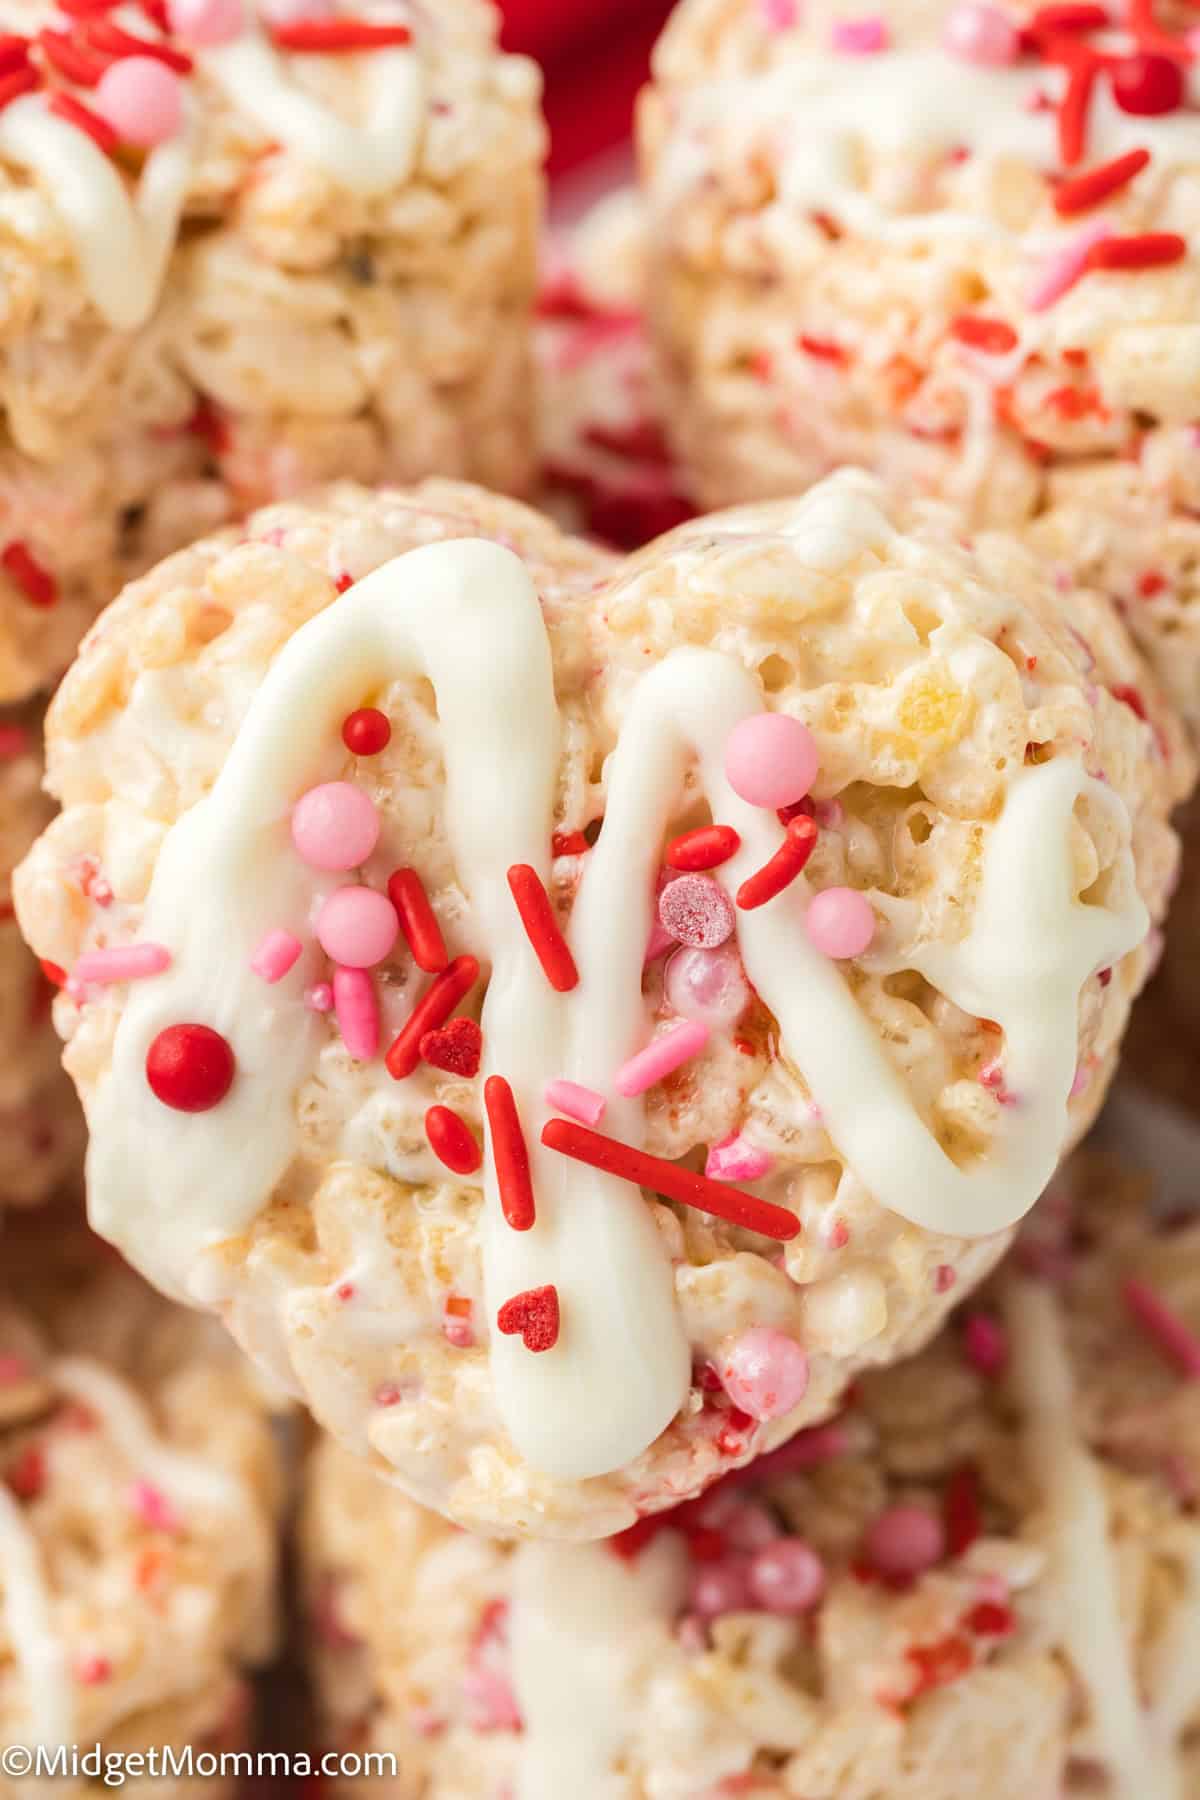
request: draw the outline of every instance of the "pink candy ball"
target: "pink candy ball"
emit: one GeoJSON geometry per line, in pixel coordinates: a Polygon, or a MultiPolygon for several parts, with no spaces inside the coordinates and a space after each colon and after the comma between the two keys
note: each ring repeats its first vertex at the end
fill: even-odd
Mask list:
{"type": "Polygon", "coordinates": [[[755,1555],[749,1569],[748,1580],[751,1596],[757,1605],[768,1612],[787,1615],[801,1614],[816,1606],[824,1594],[826,1575],[822,1560],[810,1546],[798,1539],[791,1538],[766,1546],[755,1555]]]}
{"type": "Polygon", "coordinates": [[[159,61],[148,57],[132,56],[112,63],[104,72],[95,89],[95,109],[110,123],[124,143],[143,148],[152,148],[178,135],[183,119],[182,87],[178,75],[159,61]]]}
{"type": "Polygon", "coordinates": [[[665,967],[664,992],[669,1006],[682,1017],[702,1022],[719,1029],[734,1024],[750,1001],[750,990],[744,976],[740,957],[731,944],[713,949],[683,948],[674,953],[665,967]]]}
{"type": "Polygon", "coordinates": [[[943,46],[949,53],[974,64],[988,66],[1003,66],[1015,62],[1020,54],[1020,34],[1014,23],[997,8],[971,0],[965,0],[951,9],[945,21],[942,39],[943,46]]]}
{"type": "Polygon", "coordinates": [[[864,1547],[869,1561],[883,1575],[903,1578],[917,1575],[937,1565],[945,1555],[945,1534],[941,1521],[925,1508],[915,1505],[897,1505],[880,1514],[867,1530],[864,1547]]]}
{"type": "Polygon", "coordinates": [[[870,902],[857,890],[844,887],[834,887],[822,891],[811,899],[805,921],[808,935],[815,948],[831,958],[841,960],[854,958],[866,951],[874,937],[876,921],[870,902]]]}
{"type": "Polygon", "coordinates": [[[704,1618],[713,1618],[728,1612],[745,1609],[748,1605],[750,1597],[745,1568],[740,1561],[730,1560],[703,1567],[694,1578],[689,1597],[690,1610],[704,1618]]]}
{"type": "Polygon", "coordinates": [[[776,1329],[757,1327],[743,1332],[735,1341],[720,1364],[718,1373],[723,1387],[736,1406],[757,1420],[775,1419],[791,1411],[803,1398],[808,1385],[809,1369],[807,1354],[795,1339],[776,1329]]]}
{"type": "Polygon", "coordinates": [[[317,785],[303,795],[293,809],[291,824],[293,842],[302,859],[312,867],[333,871],[342,871],[359,866],[371,855],[378,841],[380,826],[375,806],[365,793],[345,781],[317,785]]]}
{"type": "Polygon", "coordinates": [[[725,746],[725,773],[734,791],[749,804],[772,809],[788,806],[807,795],[818,772],[819,752],[810,730],[800,721],[781,713],[764,713],[746,718],[730,733],[725,746]]]}
{"type": "Polygon", "coordinates": [[[212,47],[228,42],[240,34],[244,26],[243,0],[167,0],[167,14],[171,33],[191,45],[198,47],[212,47]]]}
{"type": "Polygon", "coordinates": [[[387,896],[365,886],[348,886],[337,890],[324,902],[316,921],[316,936],[328,956],[336,963],[348,968],[363,969],[374,967],[390,954],[399,932],[399,921],[395,910],[387,896]]]}
{"type": "Polygon", "coordinates": [[[701,874],[685,874],[667,884],[658,898],[658,915],[661,925],[675,941],[693,948],[714,949],[727,941],[735,930],[735,917],[732,904],[722,888],[712,877],[701,874]]]}

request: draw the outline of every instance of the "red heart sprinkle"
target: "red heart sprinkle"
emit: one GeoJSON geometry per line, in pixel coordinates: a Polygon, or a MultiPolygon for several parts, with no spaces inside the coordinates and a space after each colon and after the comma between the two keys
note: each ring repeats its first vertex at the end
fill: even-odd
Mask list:
{"type": "Polygon", "coordinates": [[[477,1074],[480,1066],[482,1043],[481,1029],[475,1021],[465,1018],[454,1018],[444,1025],[423,1034],[419,1041],[420,1055],[425,1062],[441,1070],[469,1078],[477,1074]]]}
{"type": "Polygon", "coordinates": [[[551,1350],[557,1342],[560,1326],[560,1313],[557,1289],[553,1284],[519,1293],[503,1304],[497,1315],[498,1330],[507,1335],[521,1335],[526,1348],[535,1353],[551,1350]]]}

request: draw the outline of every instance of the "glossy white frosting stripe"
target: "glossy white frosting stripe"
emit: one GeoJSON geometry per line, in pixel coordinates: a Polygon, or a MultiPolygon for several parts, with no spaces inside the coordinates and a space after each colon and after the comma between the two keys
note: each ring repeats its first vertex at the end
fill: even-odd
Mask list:
{"type": "Polygon", "coordinates": [[[51,1597],[42,1566],[38,1544],[17,1503],[4,1484],[0,1482],[0,1602],[8,1635],[24,1686],[30,1728],[14,1740],[24,1746],[43,1745],[51,1749],[73,1743],[74,1733],[71,1678],[63,1646],[54,1628],[51,1597]]]}

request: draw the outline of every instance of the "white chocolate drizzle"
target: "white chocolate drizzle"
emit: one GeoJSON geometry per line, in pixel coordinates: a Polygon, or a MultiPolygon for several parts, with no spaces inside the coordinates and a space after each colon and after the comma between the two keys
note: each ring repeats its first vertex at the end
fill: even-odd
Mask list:
{"type": "MultiPolygon", "coordinates": [[[[635,1145],[643,1139],[643,1103],[614,1094],[613,1073],[645,1040],[641,974],[662,844],[691,766],[717,817],[741,833],[741,850],[719,873],[731,891],[779,847],[778,820],[737,798],[724,778],[723,747],[733,727],[764,706],[759,682],[735,660],[709,650],[676,649],[635,687],[609,767],[604,828],[586,864],[568,930],[581,981],[569,996],[550,990],[521,926],[504,878],[514,862],[548,873],[560,732],[546,632],[530,577],[513,553],[485,541],[455,541],[416,549],[367,577],[290,639],[261,685],[214,789],[167,833],[148,897],[141,935],[171,948],[170,970],[130,988],[108,1073],[90,1107],[89,1197],[95,1225],[168,1292],[200,1298],[207,1252],[247,1228],[297,1155],[295,1099],[328,1028],[301,1004],[315,967],[312,951],[266,993],[249,968],[266,922],[304,934],[316,883],[290,847],[287,818],[299,794],[330,771],[341,719],[381,677],[427,676],[442,720],[447,835],[471,910],[471,948],[492,967],[482,1018],[486,1065],[513,1083],[531,1159],[539,1215],[532,1231],[516,1233],[503,1221],[491,1156],[485,1158],[482,1251],[488,1316],[513,1294],[553,1282],[559,1292],[564,1330],[552,1354],[531,1355],[518,1340],[492,1336],[490,1354],[497,1407],[514,1444],[532,1466],[568,1480],[603,1474],[639,1456],[673,1418],[689,1386],[689,1350],[674,1301],[671,1270],[648,1208],[630,1185],[557,1156],[540,1146],[546,1079],[560,1075],[607,1094],[606,1132],[635,1145]],[[146,1049],[166,1025],[193,1020],[210,1023],[233,1044],[240,1076],[219,1108],[187,1118],[158,1104],[144,1079],[146,1049]]],[[[779,1021],[785,1055],[803,1074],[838,1151],[882,1203],[923,1228],[970,1237],[1006,1230],[1032,1205],[1054,1169],[1066,1132],[1082,982],[1137,944],[1148,926],[1127,846],[1118,859],[1123,912],[1076,901],[1070,853],[1071,810],[1086,788],[1122,808],[1071,756],[1015,772],[999,820],[987,829],[976,914],[958,945],[922,947],[914,961],[957,1005],[998,1022],[1008,1037],[1010,1080],[1024,1098],[1002,1118],[986,1157],[959,1169],[927,1127],[838,968],[811,945],[803,926],[806,880],[738,922],[747,975],[779,1021]]],[[[844,486],[830,490],[839,544],[848,531],[844,486]]],[[[810,503],[814,544],[829,540],[829,520],[810,503]]],[[[879,510],[864,499],[861,528],[873,542],[879,510]]]]}

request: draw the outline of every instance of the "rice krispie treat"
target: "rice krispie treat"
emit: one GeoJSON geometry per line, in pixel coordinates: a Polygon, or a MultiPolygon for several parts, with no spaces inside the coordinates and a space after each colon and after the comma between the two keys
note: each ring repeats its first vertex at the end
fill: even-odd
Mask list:
{"type": "Polygon", "coordinates": [[[533,479],[529,311],[534,289],[543,136],[535,65],[496,51],[496,11],[488,0],[378,0],[359,8],[349,0],[0,0],[0,240],[6,277],[0,311],[0,398],[6,426],[0,476],[0,703],[45,685],[68,663],[83,629],[130,575],[245,510],[327,479],[408,480],[435,472],[472,476],[518,493],[533,479]]]}
{"type": "MultiPolygon", "coordinates": [[[[253,1720],[248,1674],[272,1652],[281,1473],[273,1432],[248,1367],[214,1324],[165,1304],[75,1221],[44,1215],[6,1227],[0,1309],[0,1743],[130,1753],[163,1746],[213,1753],[247,1747],[253,1720]]],[[[170,1773],[134,1784],[151,1797],[233,1793],[234,1781],[204,1781],[202,1768],[193,1780],[170,1773]]],[[[0,1784],[5,1800],[46,1793],[46,1781],[18,1779],[6,1761],[0,1784]]],[[[82,1774],[53,1791],[81,1797],[97,1790],[82,1774]]]]}
{"type": "Polygon", "coordinates": [[[915,490],[948,496],[985,523],[1022,526],[1065,577],[1097,584],[1119,603],[1181,705],[1200,721],[1200,137],[1191,8],[1177,2],[1033,6],[1025,0],[884,0],[873,12],[844,0],[683,0],[657,49],[657,83],[641,115],[653,263],[650,286],[677,450],[698,496],[708,505],[799,491],[833,466],[861,460],[915,490]]]}
{"type": "Polygon", "coordinates": [[[645,224],[640,197],[626,188],[598,202],[570,229],[551,239],[540,288],[534,339],[539,379],[538,407],[542,505],[572,529],[584,531],[618,548],[635,549],[694,515],[685,496],[662,427],[660,393],[644,315],[645,224]]]}
{"type": "Polygon", "coordinates": [[[818,1800],[1058,1800],[1069,1793],[1118,1800],[1186,1800],[1200,1791],[1200,1295],[1200,1225],[1164,1232],[1148,1216],[1135,1184],[1097,1163],[1073,1174],[1077,1211],[1048,1196],[1023,1263],[1019,1251],[980,1303],[914,1361],[863,1379],[846,1411],[691,1502],[606,1545],[501,1545],[450,1532],[326,1442],[311,1463],[302,1535],[313,1666],[324,1734],[338,1748],[395,1752],[401,1775],[369,1790],[399,1800],[559,1800],[720,1800],[728,1795],[818,1800]]]}
{"type": "Polygon", "coordinates": [[[19,712],[0,712],[0,1208],[43,1200],[83,1165],[83,1121],[76,1097],[61,1068],[60,1048],[51,1017],[51,978],[41,970],[18,932],[12,898],[12,871],[53,815],[52,805],[42,791],[41,713],[27,708],[19,712]]]}
{"type": "Polygon", "coordinates": [[[827,1413],[855,1369],[911,1353],[983,1273],[1100,1104],[1176,861],[1167,807],[1191,777],[1186,749],[1113,611],[1092,595],[1054,594],[1022,547],[998,535],[965,545],[949,512],[892,501],[874,480],[850,472],[794,502],[697,521],[621,565],[515,504],[447,483],[275,508],[172,559],[121,597],[96,625],[49,712],[49,782],[65,808],[22,866],[17,905],[35,948],[70,972],[55,1012],[89,1119],[92,1221],[166,1292],[222,1313],[241,1344],[308,1400],[319,1421],[424,1501],[477,1529],[597,1537],[679,1499],[827,1413]],[[78,872],[93,859],[114,891],[112,909],[89,901],[78,872]]]}

